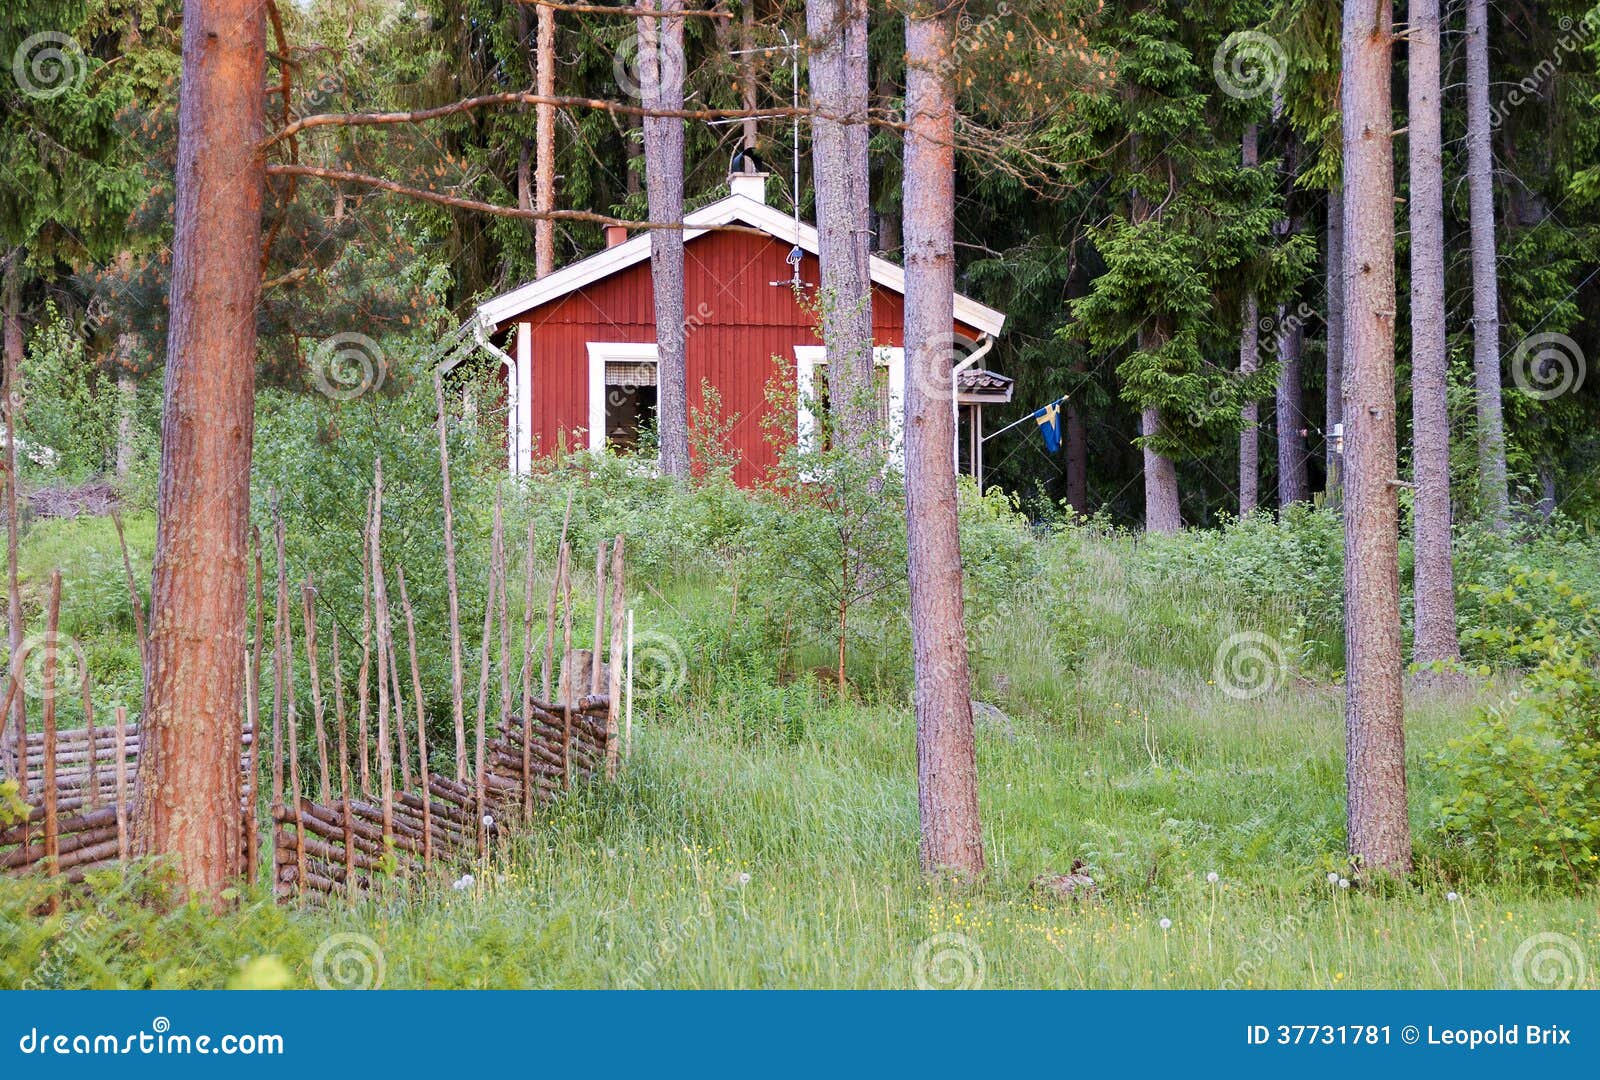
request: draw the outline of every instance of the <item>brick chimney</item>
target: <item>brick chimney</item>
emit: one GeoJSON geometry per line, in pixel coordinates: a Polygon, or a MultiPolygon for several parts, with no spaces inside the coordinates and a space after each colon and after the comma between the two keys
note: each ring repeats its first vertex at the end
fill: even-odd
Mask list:
{"type": "Polygon", "coordinates": [[[604,229],[606,247],[611,248],[623,243],[629,238],[629,231],[627,227],[622,225],[607,225],[604,229]]]}

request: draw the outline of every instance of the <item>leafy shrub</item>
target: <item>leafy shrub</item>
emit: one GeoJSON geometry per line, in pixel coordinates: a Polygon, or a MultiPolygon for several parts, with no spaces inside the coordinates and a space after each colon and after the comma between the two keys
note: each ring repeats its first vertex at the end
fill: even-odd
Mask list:
{"type": "Polygon", "coordinates": [[[114,383],[90,360],[78,330],[50,302],[44,320],[30,338],[21,376],[24,398],[23,421],[19,429],[19,468],[42,483],[77,484],[108,469],[114,458],[120,401],[114,383]]]}
{"type": "Polygon", "coordinates": [[[1596,603],[1551,572],[1523,571],[1504,589],[1478,591],[1484,614],[1500,616],[1499,625],[1468,636],[1531,668],[1507,703],[1481,711],[1477,729],[1449,743],[1439,760],[1459,788],[1453,795],[1433,801],[1439,829],[1449,845],[1486,864],[1580,885],[1600,879],[1600,650],[1596,603]]]}

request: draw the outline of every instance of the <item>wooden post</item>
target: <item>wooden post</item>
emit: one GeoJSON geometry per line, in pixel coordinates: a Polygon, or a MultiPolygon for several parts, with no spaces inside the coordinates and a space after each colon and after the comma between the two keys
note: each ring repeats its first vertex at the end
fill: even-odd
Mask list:
{"type": "Polygon", "coordinates": [[[98,807],[100,791],[98,771],[98,748],[96,739],[89,667],[85,658],[80,668],[81,699],[90,750],[87,761],[89,790],[88,805],[92,808],[98,807]]]}
{"type": "MultiPolygon", "coordinates": [[[[259,530],[252,528],[255,615],[254,620],[254,636],[249,661],[246,708],[252,715],[252,739],[249,757],[249,796],[246,802],[247,812],[245,823],[245,856],[247,880],[254,885],[258,873],[259,851],[259,749],[262,738],[260,718],[261,675],[265,633],[264,590],[263,563],[259,530]]],[[[276,826],[269,821],[269,831],[276,826]]]]}
{"type": "MultiPolygon", "coordinates": [[[[128,831],[126,755],[125,745],[127,708],[119,704],[115,709],[115,717],[117,752],[115,763],[116,791],[116,818],[119,861],[125,865],[129,860],[130,852],[128,831]]],[[[252,861],[250,872],[254,873],[252,861]]]]}
{"type": "Polygon", "coordinates": [[[561,761],[563,790],[571,790],[571,737],[572,699],[576,690],[573,669],[572,640],[573,619],[572,590],[570,571],[570,545],[563,543],[561,551],[562,588],[563,592],[563,615],[562,692],[563,737],[561,761]]]}
{"type": "Polygon", "coordinates": [[[428,759],[425,704],[419,667],[414,612],[409,599],[403,567],[397,565],[397,578],[404,620],[406,625],[408,651],[413,695],[416,707],[417,741],[422,789],[423,850],[424,870],[431,870],[432,854],[431,778],[428,759]]]}
{"type": "MultiPolygon", "coordinates": [[[[137,586],[120,514],[117,510],[112,509],[111,516],[119,543],[135,626],[136,639],[141,659],[141,671],[147,673],[148,669],[148,639],[143,601],[137,586]]],[[[259,551],[257,557],[259,568],[259,551]]]]}
{"type": "Polygon", "coordinates": [[[551,701],[556,606],[562,579],[564,554],[567,547],[567,537],[571,514],[572,496],[569,490],[562,528],[557,547],[557,563],[556,574],[551,587],[546,616],[546,642],[542,665],[542,696],[545,701],[551,701]]]}
{"type": "Polygon", "coordinates": [[[284,781],[283,740],[282,732],[285,685],[285,635],[288,622],[284,526],[277,510],[277,497],[275,492],[271,494],[276,561],[275,612],[273,635],[273,785],[270,803],[275,808],[281,805],[284,781]]]}
{"type": "Polygon", "coordinates": [[[511,652],[509,606],[509,561],[502,523],[502,528],[497,537],[494,554],[497,567],[496,576],[499,583],[498,615],[499,619],[499,660],[501,697],[499,722],[494,729],[498,732],[508,724],[512,713],[511,652]]]}
{"type": "Polygon", "coordinates": [[[275,607],[273,638],[273,721],[272,742],[273,748],[272,787],[269,803],[272,826],[272,887],[274,896],[282,895],[282,846],[277,839],[281,809],[283,805],[284,781],[283,713],[285,682],[284,651],[284,635],[287,618],[286,580],[283,523],[278,513],[276,491],[271,494],[276,562],[275,607]]]}
{"type": "MultiPolygon", "coordinates": [[[[253,732],[248,757],[249,761],[242,805],[245,845],[244,857],[246,880],[253,885],[256,879],[259,844],[257,814],[258,766],[258,749],[260,741],[258,672],[248,652],[244,658],[246,720],[253,732]]],[[[122,820],[120,805],[121,793],[123,750],[122,716],[125,710],[118,706],[118,739],[119,826],[122,820]]]]}
{"type": "Polygon", "coordinates": [[[623,657],[622,652],[623,623],[625,599],[624,570],[624,538],[619,534],[614,541],[611,571],[612,586],[610,630],[608,662],[609,674],[606,734],[606,774],[608,780],[614,780],[617,772],[619,750],[618,725],[623,657]]]}
{"type": "Polygon", "coordinates": [[[634,642],[634,613],[630,608],[627,614],[627,665],[625,695],[624,744],[624,757],[631,756],[633,708],[634,642]]]}
{"type": "Polygon", "coordinates": [[[336,737],[336,748],[341,790],[347,792],[349,785],[346,778],[349,771],[347,724],[342,667],[340,652],[339,624],[335,620],[332,625],[331,650],[331,662],[333,670],[336,737]]]}
{"type": "Polygon", "coordinates": [[[531,816],[533,805],[533,792],[531,748],[532,668],[534,641],[534,618],[535,522],[530,514],[526,549],[524,595],[524,652],[521,676],[521,710],[523,810],[525,816],[531,816]]]}
{"type": "Polygon", "coordinates": [[[319,801],[326,803],[330,801],[332,787],[329,766],[324,707],[320,686],[315,608],[315,591],[309,575],[302,587],[302,608],[314,719],[314,730],[319,760],[319,801]]]}
{"type": "Polygon", "coordinates": [[[353,900],[355,896],[354,851],[355,846],[351,808],[351,788],[352,782],[348,750],[347,727],[338,627],[337,621],[332,627],[331,658],[334,671],[335,705],[344,851],[345,859],[345,883],[348,897],[353,900]]]}
{"type": "Polygon", "coordinates": [[[377,719],[378,758],[385,848],[392,851],[394,839],[393,814],[393,779],[389,730],[389,684],[387,664],[389,626],[385,578],[381,557],[382,499],[381,460],[376,460],[374,468],[373,510],[369,533],[369,551],[376,637],[378,702],[377,719]]]}
{"type": "MultiPolygon", "coordinates": [[[[47,635],[44,642],[42,722],[43,726],[43,766],[42,775],[44,811],[44,854],[48,874],[59,874],[59,831],[56,765],[57,743],[55,694],[58,657],[58,635],[61,585],[61,572],[53,569],[50,577],[47,616],[47,635]]],[[[53,915],[58,907],[58,898],[52,893],[48,908],[53,915]]],[[[21,743],[25,752],[26,742],[25,736],[21,743]]],[[[91,743],[91,757],[95,749],[91,743]]]]}
{"type": "Polygon", "coordinates": [[[476,816],[480,859],[487,856],[487,830],[482,821],[486,811],[485,731],[490,671],[490,654],[498,586],[498,560],[496,555],[503,543],[503,511],[500,491],[497,489],[494,507],[491,553],[480,656],[475,752],[476,816]]]}
{"type": "Polygon", "coordinates": [[[598,695],[600,686],[605,600],[605,565],[607,550],[607,541],[603,538],[598,541],[595,569],[594,620],[593,633],[592,660],[588,692],[591,696],[598,695]]]}
{"type": "Polygon", "coordinates": [[[388,655],[396,740],[401,769],[401,787],[406,791],[412,787],[411,757],[406,722],[397,645],[391,624],[389,631],[388,655]]]}
{"type": "Polygon", "coordinates": [[[360,787],[363,795],[369,798],[373,795],[369,757],[369,733],[370,671],[372,636],[372,603],[370,538],[372,527],[372,500],[369,495],[366,519],[364,523],[362,568],[363,586],[362,651],[358,674],[358,724],[357,737],[360,755],[360,787]]]}
{"type": "Polygon", "coordinates": [[[443,390],[443,372],[439,371],[434,378],[442,488],[445,564],[449,611],[449,624],[452,672],[452,702],[456,747],[456,780],[465,781],[466,750],[460,609],[454,529],[454,518],[447,435],[447,418],[443,390]]]}

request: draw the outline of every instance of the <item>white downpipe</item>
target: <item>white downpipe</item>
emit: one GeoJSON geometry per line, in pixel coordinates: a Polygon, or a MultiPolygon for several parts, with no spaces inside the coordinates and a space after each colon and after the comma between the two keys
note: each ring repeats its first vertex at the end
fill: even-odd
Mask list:
{"type": "Polygon", "coordinates": [[[521,404],[518,383],[518,365],[510,355],[492,343],[482,318],[473,318],[472,323],[474,340],[484,349],[500,359],[507,369],[507,383],[510,406],[508,410],[509,444],[509,469],[513,475],[520,473],[522,438],[520,419],[521,404]]]}
{"type": "Polygon", "coordinates": [[[952,386],[951,390],[952,428],[952,465],[955,472],[959,475],[959,451],[960,447],[959,426],[959,375],[985,356],[993,347],[995,338],[988,334],[983,334],[980,347],[954,366],[951,373],[952,386]]]}

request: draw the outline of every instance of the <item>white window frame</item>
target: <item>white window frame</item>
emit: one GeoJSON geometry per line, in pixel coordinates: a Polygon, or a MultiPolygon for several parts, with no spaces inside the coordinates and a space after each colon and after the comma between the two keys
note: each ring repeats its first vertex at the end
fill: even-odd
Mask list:
{"type": "Polygon", "coordinates": [[[607,397],[605,378],[605,368],[608,361],[657,364],[659,385],[659,352],[656,343],[630,342],[588,342],[588,449],[598,453],[606,449],[606,426],[605,417],[607,397]]]}
{"type": "MultiPolygon", "coordinates": [[[[817,420],[809,405],[816,392],[816,368],[827,364],[826,347],[819,345],[796,345],[794,349],[796,361],[797,408],[796,429],[797,444],[803,451],[814,449],[817,420]]],[[[903,410],[905,375],[905,353],[902,347],[876,346],[874,350],[874,365],[888,370],[890,457],[895,464],[903,467],[903,410]]]]}

